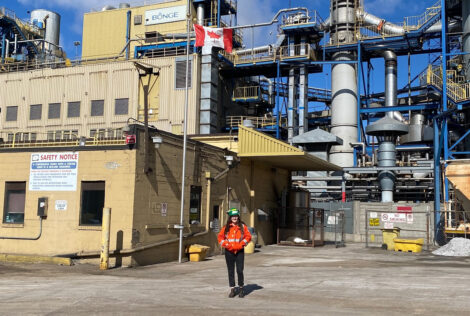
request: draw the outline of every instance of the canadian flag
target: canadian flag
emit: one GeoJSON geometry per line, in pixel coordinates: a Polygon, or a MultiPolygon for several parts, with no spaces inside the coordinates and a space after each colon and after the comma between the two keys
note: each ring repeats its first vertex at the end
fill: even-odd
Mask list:
{"type": "Polygon", "coordinates": [[[207,54],[211,52],[212,47],[218,47],[223,48],[226,52],[231,53],[233,45],[232,41],[233,33],[233,29],[223,28],[217,28],[205,27],[194,23],[194,28],[196,35],[196,40],[195,47],[203,47],[203,54],[207,54]]]}

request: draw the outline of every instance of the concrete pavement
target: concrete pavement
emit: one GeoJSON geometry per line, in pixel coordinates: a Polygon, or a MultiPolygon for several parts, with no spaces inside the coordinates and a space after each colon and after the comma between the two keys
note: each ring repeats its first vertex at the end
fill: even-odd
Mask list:
{"type": "Polygon", "coordinates": [[[249,293],[245,298],[228,298],[228,284],[224,256],[216,256],[202,262],[168,263],[136,268],[119,268],[101,272],[96,265],[78,264],[70,267],[39,264],[0,264],[0,315],[195,315],[418,315],[470,314],[470,258],[458,258],[438,257],[428,253],[416,254],[390,252],[379,249],[365,249],[362,244],[348,244],[344,249],[331,246],[312,248],[277,246],[262,247],[256,254],[246,255],[245,272],[246,287],[249,293]]]}

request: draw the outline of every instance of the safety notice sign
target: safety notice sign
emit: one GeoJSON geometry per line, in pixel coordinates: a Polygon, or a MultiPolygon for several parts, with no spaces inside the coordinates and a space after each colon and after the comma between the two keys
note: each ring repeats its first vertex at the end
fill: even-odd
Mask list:
{"type": "Polygon", "coordinates": [[[381,218],[383,222],[398,223],[406,223],[407,221],[407,214],[403,213],[382,213],[381,216],[381,218]]]}
{"type": "Polygon", "coordinates": [[[76,191],[77,183],[78,162],[79,154],[76,152],[59,152],[55,153],[31,153],[31,159],[29,185],[29,191],[76,191]]]}

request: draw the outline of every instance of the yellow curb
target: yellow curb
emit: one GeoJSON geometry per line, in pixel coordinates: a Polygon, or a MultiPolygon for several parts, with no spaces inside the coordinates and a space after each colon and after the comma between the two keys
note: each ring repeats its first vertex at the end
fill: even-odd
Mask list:
{"type": "Polygon", "coordinates": [[[70,258],[56,257],[41,256],[33,255],[24,255],[4,254],[0,254],[0,262],[5,262],[28,263],[43,263],[61,265],[72,266],[72,261],[70,258]]]}

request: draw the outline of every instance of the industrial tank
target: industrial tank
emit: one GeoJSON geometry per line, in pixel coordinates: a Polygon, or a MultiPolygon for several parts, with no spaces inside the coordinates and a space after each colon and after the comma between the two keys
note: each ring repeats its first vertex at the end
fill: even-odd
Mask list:
{"type": "Polygon", "coordinates": [[[53,53],[58,50],[57,46],[59,45],[60,29],[60,15],[54,12],[47,10],[42,9],[38,9],[31,12],[31,23],[39,26],[42,25],[45,29],[45,39],[48,43],[52,43],[53,45],[46,44],[45,48],[49,50],[53,53]]]}

